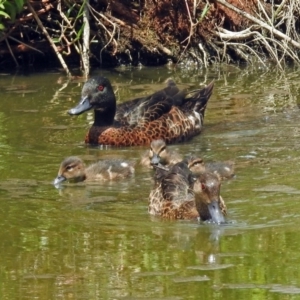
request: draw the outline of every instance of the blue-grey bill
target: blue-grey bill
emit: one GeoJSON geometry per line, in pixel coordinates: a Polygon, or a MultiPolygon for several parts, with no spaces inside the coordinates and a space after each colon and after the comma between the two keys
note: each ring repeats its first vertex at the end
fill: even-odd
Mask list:
{"type": "Polygon", "coordinates": [[[218,224],[223,223],[225,222],[225,218],[219,206],[218,201],[213,201],[208,205],[208,209],[210,213],[211,217],[211,221],[218,224]]]}
{"type": "Polygon", "coordinates": [[[91,109],[92,107],[92,106],[89,101],[88,97],[85,97],[81,99],[77,106],[69,110],[68,113],[71,115],[78,115],[86,111],[91,109]]]}
{"type": "Polygon", "coordinates": [[[64,181],[67,179],[63,176],[58,176],[54,179],[53,183],[55,186],[59,185],[64,181]]]}

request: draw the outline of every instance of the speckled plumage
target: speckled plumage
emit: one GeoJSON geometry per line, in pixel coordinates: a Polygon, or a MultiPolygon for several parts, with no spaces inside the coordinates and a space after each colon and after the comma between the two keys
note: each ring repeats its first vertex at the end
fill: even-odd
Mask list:
{"type": "Polygon", "coordinates": [[[164,169],[157,169],[158,175],[156,175],[157,182],[155,187],[151,191],[149,197],[149,205],[148,210],[151,215],[160,216],[167,219],[195,219],[199,217],[199,215],[196,209],[193,190],[194,179],[186,164],[184,163],[178,163],[171,168],[168,172],[164,169]]]}
{"type": "Polygon", "coordinates": [[[187,159],[189,168],[194,174],[198,174],[206,172],[210,172],[215,174],[219,176],[221,180],[225,179],[229,179],[235,176],[235,170],[234,166],[236,164],[232,161],[227,161],[221,162],[217,161],[213,162],[205,162],[200,158],[192,156],[191,156],[187,159]]]}
{"type": "Polygon", "coordinates": [[[220,195],[220,186],[221,186],[219,177],[213,173],[205,172],[196,176],[190,171],[186,162],[184,161],[176,164],[168,170],[164,168],[157,167],[156,183],[149,196],[149,205],[148,210],[150,214],[162,217],[168,219],[192,219],[199,218],[204,221],[209,220],[217,223],[221,223],[225,221],[224,216],[226,213],[226,206],[224,201],[220,195]]]}
{"type": "Polygon", "coordinates": [[[213,86],[213,82],[201,90],[194,91],[191,96],[187,97],[188,93],[184,91],[180,91],[172,80],[167,81],[167,87],[147,97],[140,98],[121,104],[117,107],[115,95],[112,87],[108,79],[101,76],[89,79],[85,84],[82,91],[82,99],[78,105],[68,112],[72,115],[80,114],[85,111],[93,108],[95,113],[94,123],[88,132],[85,138],[85,142],[91,144],[121,146],[150,145],[151,141],[155,139],[163,139],[168,143],[181,142],[187,140],[201,132],[203,123],[204,114],[208,100],[212,94],[213,86]]]}
{"type": "Polygon", "coordinates": [[[183,157],[176,152],[169,149],[166,144],[164,140],[160,139],[158,140],[153,140],[150,145],[150,149],[145,152],[141,159],[141,165],[148,167],[153,167],[153,165],[157,165],[159,163],[165,166],[169,166],[181,161],[183,157]]]}
{"type": "Polygon", "coordinates": [[[56,179],[54,180],[54,184],[58,184],[66,180],[69,180],[77,182],[84,181],[109,181],[118,180],[129,177],[134,174],[135,170],[134,167],[134,163],[120,159],[113,159],[98,161],[86,167],[83,161],[78,157],[74,156],[70,156],[62,161],[56,179]]]}

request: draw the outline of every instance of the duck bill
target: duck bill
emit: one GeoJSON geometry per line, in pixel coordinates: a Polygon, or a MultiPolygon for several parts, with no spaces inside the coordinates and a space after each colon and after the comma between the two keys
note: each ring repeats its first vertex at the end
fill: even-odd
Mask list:
{"type": "Polygon", "coordinates": [[[69,114],[72,115],[78,115],[86,111],[91,109],[92,107],[92,106],[89,101],[88,96],[82,98],[76,107],[73,108],[68,111],[69,114]]]}
{"type": "Polygon", "coordinates": [[[160,157],[156,154],[154,154],[150,162],[151,165],[153,166],[157,166],[160,162],[160,157]]]}
{"type": "Polygon", "coordinates": [[[54,179],[53,183],[55,186],[60,184],[67,179],[63,176],[59,175],[54,179]]]}
{"type": "Polygon", "coordinates": [[[219,206],[219,205],[218,201],[214,200],[208,205],[208,209],[211,216],[211,221],[218,224],[226,222],[223,214],[219,206]]]}

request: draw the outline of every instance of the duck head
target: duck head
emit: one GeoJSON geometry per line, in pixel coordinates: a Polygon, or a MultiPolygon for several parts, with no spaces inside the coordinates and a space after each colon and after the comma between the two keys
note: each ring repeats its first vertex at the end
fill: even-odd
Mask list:
{"type": "Polygon", "coordinates": [[[101,114],[102,118],[108,119],[112,122],[114,118],[116,110],[116,100],[114,92],[110,82],[107,78],[100,76],[87,80],[83,87],[82,91],[81,98],[77,106],[69,110],[68,113],[71,115],[78,115],[82,113],[94,108],[95,114],[101,114]]]}
{"type": "Polygon", "coordinates": [[[188,167],[191,171],[193,174],[197,174],[204,173],[205,171],[205,166],[202,158],[198,157],[191,156],[187,159],[188,167]]]}
{"type": "Polygon", "coordinates": [[[201,220],[206,221],[210,221],[218,224],[226,222],[224,215],[226,211],[226,207],[222,198],[220,195],[220,189],[221,185],[220,178],[215,174],[206,172],[197,176],[194,185],[195,201],[198,212],[201,220]]]}
{"type": "Polygon", "coordinates": [[[83,162],[80,158],[73,156],[66,158],[61,164],[58,173],[57,177],[55,178],[53,183],[54,185],[58,185],[67,180],[72,180],[76,182],[79,182],[85,180],[85,166],[83,162]]]}
{"type": "Polygon", "coordinates": [[[150,164],[153,166],[155,166],[159,164],[165,165],[169,164],[170,155],[167,149],[167,147],[165,141],[161,139],[157,139],[159,140],[153,140],[151,143],[149,153],[150,164]]]}

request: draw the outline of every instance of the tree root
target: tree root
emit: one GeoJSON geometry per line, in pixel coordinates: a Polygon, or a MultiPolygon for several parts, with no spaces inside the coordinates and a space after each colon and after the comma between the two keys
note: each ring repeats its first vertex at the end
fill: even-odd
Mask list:
{"type": "Polygon", "coordinates": [[[254,17],[248,13],[237,8],[224,0],[214,0],[214,1],[223,5],[240,15],[251,21],[255,24],[244,30],[237,32],[233,32],[220,27],[217,27],[215,34],[222,40],[217,43],[223,46],[223,50],[228,45],[236,47],[236,53],[238,50],[240,56],[246,61],[249,61],[247,53],[252,53],[262,63],[260,51],[254,49],[264,49],[268,57],[272,58],[278,67],[282,70],[282,63],[288,58],[295,63],[300,64],[300,61],[297,54],[300,48],[300,42],[299,35],[296,29],[294,12],[296,11],[299,17],[300,8],[300,4],[290,0],[283,0],[276,10],[271,9],[271,18],[259,0],[258,3],[258,13],[259,18],[254,17]],[[280,28],[284,23],[287,29],[285,33],[275,28],[280,28]],[[288,10],[283,11],[283,7],[287,8],[288,10]],[[251,47],[251,45],[255,45],[255,47],[251,47]]]}

